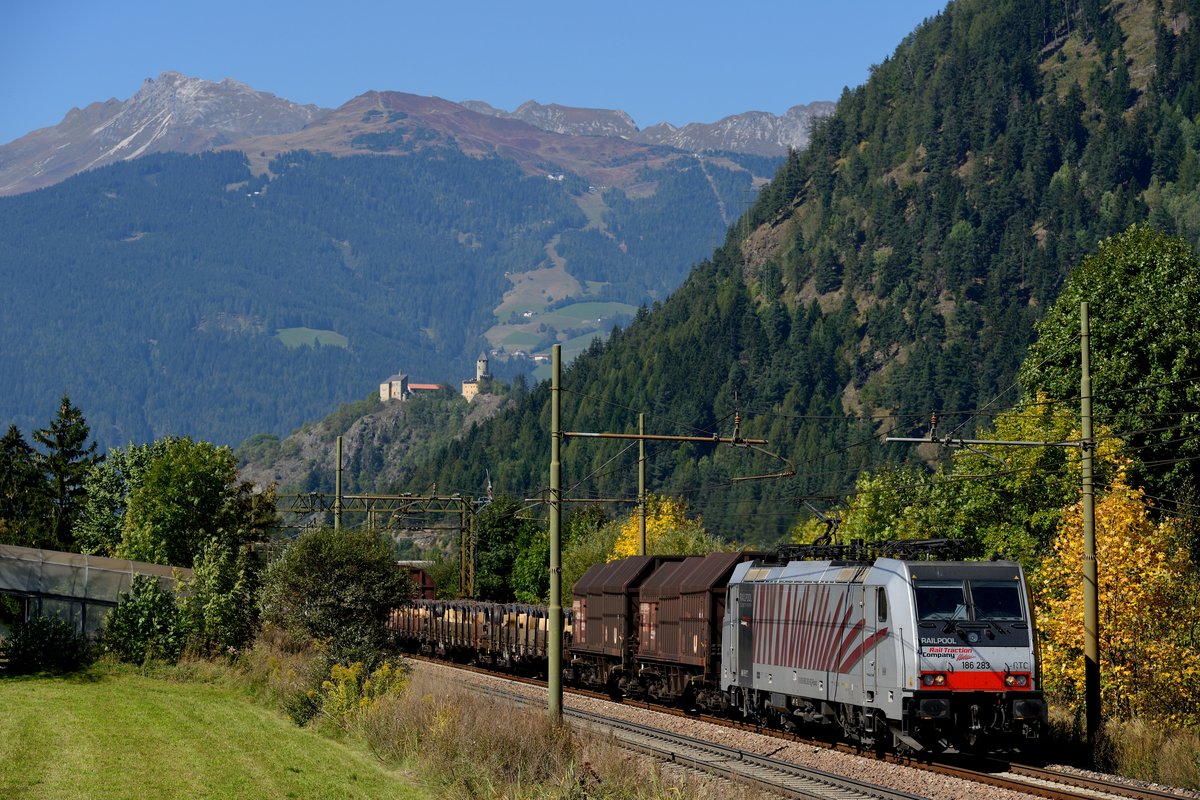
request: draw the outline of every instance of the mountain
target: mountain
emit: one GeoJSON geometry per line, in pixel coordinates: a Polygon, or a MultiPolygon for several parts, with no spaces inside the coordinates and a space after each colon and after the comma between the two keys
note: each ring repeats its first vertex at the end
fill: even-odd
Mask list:
{"type": "MultiPolygon", "coordinates": [[[[650,490],[686,497],[712,530],[741,541],[770,541],[782,534],[812,502],[827,509],[847,494],[862,469],[940,454],[881,444],[883,434],[924,435],[936,411],[942,433],[967,434],[1015,401],[1016,372],[1043,314],[1072,268],[1102,240],[1140,221],[1200,245],[1200,141],[1194,124],[1200,105],[1200,1],[1188,0],[1160,4],[1090,3],[1064,5],[1053,0],[958,0],[910,34],[863,86],[844,92],[833,115],[815,125],[809,149],[793,153],[718,249],[666,300],[640,312],[629,326],[581,355],[563,375],[562,425],[568,431],[631,432],[644,412],[649,433],[761,437],[769,443],[757,449],[692,443],[649,447],[650,490]]],[[[409,488],[433,483],[476,494],[490,473],[498,491],[528,498],[546,486],[549,389],[543,383],[523,402],[501,413],[416,469],[409,488]]],[[[631,497],[636,486],[635,451],[615,442],[568,438],[563,454],[563,484],[573,496],[631,497]]]]}
{"type": "Polygon", "coordinates": [[[450,147],[475,158],[500,157],[516,162],[526,174],[542,176],[570,172],[596,185],[626,189],[645,182],[642,172],[677,160],[683,155],[672,148],[642,144],[615,137],[590,136],[552,132],[515,119],[480,114],[458,104],[438,98],[403,93],[370,91],[353,99],[302,130],[248,139],[220,148],[245,152],[255,170],[265,169],[266,163],[280,154],[299,149],[341,156],[369,154],[407,155],[427,153],[450,147]]]}
{"type": "Polygon", "coordinates": [[[805,105],[794,106],[780,116],[764,112],[748,112],[727,117],[710,124],[690,123],[680,128],[664,123],[647,128],[639,133],[638,140],[669,145],[680,149],[697,152],[711,149],[767,155],[785,155],[789,149],[803,149],[808,146],[812,128],[816,121],[829,115],[835,106],[832,102],[815,102],[805,105]]]}
{"type": "Polygon", "coordinates": [[[485,102],[468,100],[460,104],[480,113],[502,118],[519,120],[540,129],[562,134],[592,136],[611,136],[629,139],[635,139],[638,129],[633,119],[623,111],[616,110],[577,108],[553,104],[545,105],[529,100],[510,113],[496,108],[485,102]]]}
{"type": "MultiPolygon", "coordinates": [[[[0,336],[21,346],[0,349],[0,371],[11,383],[0,399],[0,417],[27,430],[41,426],[65,390],[85,412],[102,447],[144,441],[169,433],[234,444],[255,433],[281,435],[362,395],[399,370],[422,382],[455,383],[470,375],[481,349],[493,355],[495,374],[508,379],[534,368],[534,355],[557,341],[573,354],[633,317],[639,306],[664,299],[716,244],[780,161],[736,152],[695,154],[611,137],[565,135],[475,112],[450,102],[395,92],[369,92],[304,124],[245,137],[200,153],[150,152],[82,172],[38,191],[0,197],[0,336]]],[[[158,121],[189,118],[198,90],[159,104],[158,121]]]]}
{"type": "MultiPolygon", "coordinates": [[[[392,130],[400,113],[416,116],[423,126],[457,140],[468,152],[507,155],[520,152],[528,157],[526,167],[545,172],[547,167],[577,171],[579,164],[624,158],[633,163],[644,160],[647,146],[664,146],[687,152],[719,151],[770,158],[785,156],[789,147],[804,147],[813,120],[830,111],[832,103],[819,102],[791,108],[782,117],[758,111],[732,116],[712,124],[693,123],[677,129],[664,123],[641,132],[625,112],[526,103],[510,114],[481,101],[459,103],[397,92],[369,92],[334,110],[296,104],[230,79],[216,83],[168,71],[146,81],[128,101],[112,99],[70,111],[60,124],[35,131],[0,147],[0,197],[49,186],[85,170],[158,152],[200,153],[212,149],[235,149],[250,154],[259,168],[285,148],[341,154],[363,151],[394,152],[377,137],[369,144],[351,144],[353,137],[392,130]],[[572,137],[573,145],[545,138],[545,132],[572,137]],[[585,144],[584,136],[616,141],[585,144]]],[[[600,171],[592,177],[609,186],[611,177],[600,171]]]]}
{"type": "Polygon", "coordinates": [[[253,136],[297,131],[328,112],[315,106],[295,104],[230,79],[215,83],[166,71],[156,79],[147,79],[135,95],[125,102],[112,99],[70,111],[59,125],[38,130],[0,147],[0,195],[17,194],[53,184],[82,171],[152,153],[167,152],[196,153],[253,136]]]}
{"type": "Polygon", "coordinates": [[[679,128],[664,122],[641,130],[632,119],[623,111],[572,108],[553,104],[543,105],[529,100],[510,113],[493,107],[483,101],[465,101],[462,105],[476,111],[503,118],[518,119],[545,130],[572,135],[615,136],[642,143],[664,145],[687,152],[724,151],[770,156],[784,156],[790,148],[802,149],[807,146],[811,129],[815,121],[830,114],[835,106],[832,102],[822,101],[793,106],[780,116],[765,112],[748,112],[726,117],[714,123],[690,123],[679,128]]]}

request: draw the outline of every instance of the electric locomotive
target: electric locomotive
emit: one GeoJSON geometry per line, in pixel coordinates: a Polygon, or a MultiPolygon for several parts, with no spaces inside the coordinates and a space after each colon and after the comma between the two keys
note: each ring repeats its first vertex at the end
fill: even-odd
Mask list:
{"type": "MultiPolygon", "coordinates": [[[[1019,563],[928,560],[948,542],[934,541],[842,545],[790,546],[773,553],[716,553],[705,556],[636,556],[593,566],[575,585],[572,607],[564,613],[564,681],[627,696],[745,718],[763,724],[793,729],[802,723],[822,723],[863,747],[914,752],[1013,749],[1042,734],[1047,714],[1041,690],[1031,602],[1019,563]]],[[[393,613],[392,628],[398,642],[414,650],[534,674],[545,674],[548,632],[545,607],[456,601],[416,601],[393,613]]]]}
{"type": "Polygon", "coordinates": [[[746,717],[790,727],[801,721],[835,723],[846,738],[880,749],[933,751],[1015,747],[1020,740],[1039,737],[1047,716],[1041,693],[1031,604],[1019,563],[878,559],[871,561],[844,560],[767,562],[755,561],[738,565],[730,578],[723,630],[720,687],[730,706],[746,717]]]}

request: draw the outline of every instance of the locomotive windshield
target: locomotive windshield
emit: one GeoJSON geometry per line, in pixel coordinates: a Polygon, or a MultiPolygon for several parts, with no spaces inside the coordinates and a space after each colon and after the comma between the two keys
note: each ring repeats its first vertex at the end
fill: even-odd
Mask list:
{"type": "Polygon", "coordinates": [[[919,620],[968,620],[964,584],[960,581],[949,582],[939,581],[923,581],[916,584],[916,602],[919,620]]]}
{"type": "Polygon", "coordinates": [[[1023,619],[1022,610],[1018,586],[1011,582],[992,582],[970,581],[970,591],[974,608],[974,619],[981,620],[1015,621],[1023,619]]]}
{"type": "Polygon", "coordinates": [[[918,581],[915,585],[915,598],[919,621],[935,620],[996,621],[1015,621],[1024,619],[1018,584],[1010,582],[968,580],[964,581],[918,581]]]}

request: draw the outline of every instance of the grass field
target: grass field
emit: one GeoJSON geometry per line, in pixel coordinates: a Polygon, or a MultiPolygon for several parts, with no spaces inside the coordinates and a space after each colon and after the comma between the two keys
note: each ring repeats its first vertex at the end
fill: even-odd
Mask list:
{"type": "Polygon", "coordinates": [[[299,728],[277,713],[256,705],[232,689],[190,682],[180,682],[94,668],[85,674],[64,678],[0,678],[0,797],[6,800],[154,798],[387,798],[413,800],[432,796],[403,775],[386,768],[372,756],[309,730],[299,728]]]}
{"type": "Polygon", "coordinates": [[[305,327],[278,329],[276,336],[286,347],[293,348],[304,346],[310,346],[316,341],[325,346],[335,346],[343,348],[348,347],[349,341],[347,337],[335,331],[309,328],[305,327]]]}

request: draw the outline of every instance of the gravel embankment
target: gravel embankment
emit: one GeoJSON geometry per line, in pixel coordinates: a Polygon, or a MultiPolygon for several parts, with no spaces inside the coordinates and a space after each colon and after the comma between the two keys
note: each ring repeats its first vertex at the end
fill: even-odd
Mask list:
{"type": "MultiPolygon", "coordinates": [[[[803,744],[785,742],[777,738],[733,729],[627,705],[568,695],[564,697],[564,707],[584,710],[655,727],[740,749],[747,752],[788,761],[832,773],[878,784],[935,800],[960,800],[966,796],[974,800],[1019,800],[1030,795],[991,787],[955,778],[937,775],[921,770],[803,744]]],[[[546,690],[483,675],[458,670],[453,672],[453,681],[465,687],[473,683],[484,685],[502,683],[507,690],[545,700],[546,690]]],[[[453,669],[425,662],[412,662],[415,672],[453,669]]]]}

